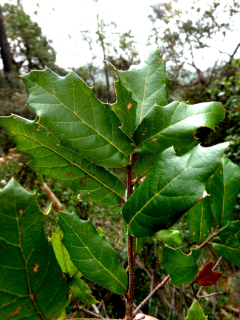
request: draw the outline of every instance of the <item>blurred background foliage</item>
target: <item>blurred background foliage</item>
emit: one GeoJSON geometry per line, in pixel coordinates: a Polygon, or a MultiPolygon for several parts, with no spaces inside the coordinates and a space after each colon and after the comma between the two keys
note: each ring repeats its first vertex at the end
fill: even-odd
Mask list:
{"type": "MultiPolygon", "coordinates": [[[[221,22],[221,3],[215,0],[210,2],[207,8],[203,10],[200,1],[196,0],[188,10],[174,10],[171,2],[162,2],[152,6],[149,18],[152,23],[152,30],[146,45],[160,47],[163,59],[167,59],[167,75],[171,79],[168,100],[188,101],[192,104],[208,101],[220,101],[226,110],[226,117],[216,132],[202,127],[196,134],[203,146],[209,146],[224,141],[231,141],[225,155],[240,166],[240,44],[239,39],[232,39],[235,43],[235,50],[231,53],[222,52],[222,60],[217,59],[207,70],[202,70],[195,51],[209,46],[208,40],[218,36],[225,37],[230,36],[235,27],[233,20],[240,17],[240,5],[238,1],[230,0],[224,9],[229,18],[225,21],[221,22]],[[190,55],[191,63],[186,62],[186,54],[190,55]],[[190,16],[194,13],[197,18],[193,21],[190,16]],[[169,27],[174,21],[174,28],[169,27]]],[[[25,13],[22,3],[18,0],[17,5],[7,3],[0,7],[0,43],[3,68],[0,72],[0,115],[8,115],[12,112],[29,119],[34,119],[35,115],[26,105],[27,97],[23,84],[19,80],[18,75],[33,69],[40,70],[47,66],[60,75],[64,76],[69,72],[56,64],[56,54],[51,41],[43,34],[40,26],[25,13]]],[[[69,188],[59,182],[32,171],[26,163],[31,160],[27,155],[17,153],[4,130],[0,127],[0,187],[1,189],[13,175],[26,189],[36,192],[40,207],[44,210],[50,205],[51,199],[43,187],[44,182],[61,203],[61,210],[74,211],[82,219],[91,219],[96,227],[102,226],[111,245],[117,250],[122,266],[127,267],[127,251],[122,239],[121,207],[107,207],[78,200],[69,188]]],[[[139,53],[136,49],[136,42],[131,30],[121,33],[114,21],[108,24],[97,15],[97,27],[94,33],[84,29],[80,35],[89,47],[90,61],[86,64],[73,69],[89,86],[93,86],[96,96],[103,102],[115,102],[115,94],[113,83],[116,78],[113,70],[106,61],[108,61],[120,70],[127,70],[131,65],[140,63],[139,53]],[[99,45],[104,63],[102,67],[96,63],[96,56],[93,49],[93,40],[99,45]],[[118,40],[113,42],[113,37],[118,40]]],[[[215,286],[204,289],[204,294],[220,291],[224,294],[201,301],[208,319],[240,319],[240,297],[239,293],[240,271],[229,263],[225,262],[219,267],[224,275],[215,286]]],[[[152,241],[147,242],[136,260],[136,284],[137,292],[134,303],[138,305],[165,275],[165,271],[160,264],[163,244],[152,241]]],[[[169,283],[143,307],[142,311],[162,319],[182,319],[194,298],[190,286],[175,287],[169,283]]],[[[113,318],[122,318],[124,314],[123,302],[120,297],[107,291],[92,283],[89,283],[95,297],[101,302],[97,307],[102,316],[113,318]]],[[[181,232],[183,242],[181,249],[187,254],[194,243],[190,237],[185,216],[175,226],[181,232]]],[[[50,237],[56,227],[59,207],[54,206],[46,222],[45,229],[46,235],[50,237]]],[[[213,249],[207,247],[203,250],[201,265],[217,257],[213,249]]],[[[114,169],[114,173],[125,182],[126,172],[122,169],[114,169]]],[[[234,219],[239,219],[240,211],[240,195],[235,206],[234,219]]],[[[85,316],[75,312],[71,303],[67,310],[69,317],[85,316]]]]}

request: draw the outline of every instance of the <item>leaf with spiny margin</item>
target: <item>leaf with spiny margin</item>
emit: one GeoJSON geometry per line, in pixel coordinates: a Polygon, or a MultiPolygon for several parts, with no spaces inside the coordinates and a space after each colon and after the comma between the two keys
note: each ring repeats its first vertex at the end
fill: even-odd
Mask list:
{"type": "Polygon", "coordinates": [[[177,247],[179,247],[182,243],[182,236],[180,231],[172,229],[167,229],[169,230],[162,230],[154,234],[153,237],[154,240],[162,241],[163,243],[168,245],[173,244],[177,247]]]}
{"type": "Polygon", "coordinates": [[[51,245],[48,241],[44,233],[45,216],[40,210],[34,194],[28,192],[13,179],[0,191],[0,217],[1,221],[0,236],[0,255],[1,259],[0,274],[0,319],[5,320],[15,315],[14,319],[48,320],[47,319],[60,317],[62,312],[69,302],[67,297],[68,289],[67,282],[63,279],[62,274],[51,245]]]}
{"type": "Polygon", "coordinates": [[[68,252],[62,242],[63,237],[63,233],[59,226],[53,234],[52,233],[51,241],[54,251],[55,255],[60,266],[63,272],[72,276],[76,275],[76,274],[80,272],[78,270],[74,265],[71,260],[68,252]]]}
{"type": "Polygon", "coordinates": [[[198,272],[197,260],[201,257],[201,253],[200,249],[192,249],[191,253],[187,255],[183,253],[180,249],[174,249],[165,245],[163,251],[163,258],[161,263],[171,278],[171,283],[176,286],[190,284],[195,277],[198,272]]]}
{"type": "Polygon", "coordinates": [[[131,66],[128,71],[118,71],[118,75],[122,82],[132,93],[132,97],[137,103],[137,115],[136,119],[137,125],[141,122],[148,111],[155,103],[161,106],[167,105],[167,97],[168,93],[167,89],[169,84],[169,80],[166,76],[166,72],[165,61],[161,60],[160,51],[159,49],[150,52],[148,57],[142,63],[137,66],[131,66]]]}
{"type": "Polygon", "coordinates": [[[128,284],[128,280],[126,272],[118,261],[116,252],[115,252],[106,239],[104,235],[99,235],[90,220],[84,221],[78,218],[74,213],[60,212],[58,223],[64,234],[63,243],[68,251],[71,259],[74,264],[83,275],[86,278],[99,284],[108,290],[121,295],[126,293],[128,284]]]}
{"type": "Polygon", "coordinates": [[[0,117],[0,123],[6,128],[9,135],[17,144],[17,150],[24,152],[33,157],[29,164],[30,168],[36,171],[54,178],[58,179],[63,182],[71,188],[75,194],[80,194],[81,199],[107,205],[116,205],[120,203],[126,188],[122,181],[106,168],[100,167],[83,158],[77,153],[64,146],[58,145],[58,141],[54,135],[43,127],[37,124],[36,121],[31,121],[15,115],[8,117],[0,117]]]}
{"type": "Polygon", "coordinates": [[[88,304],[93,304],[100,303],[91,295],[91,291],[87,284],[81,279],[81,275],[79,274],[75,275],[77,276],[72,277],[69,283],[69,286],[73,296],[75,297],[83,303],[88,304]]]}
{"type": "Polygon", "coordinates": [[[93,93],[93,89],[89,87],[72,70],[66,77],[60,77],[47,68],[42,71],[33,71],[21,77],[29,94],[28,105],[39,117],[38,123],[45,127],[56,136],[60,144],[76,152],[90,161],[95,162],[98,166],[115,167],[120,167],[129,163],[128,157],[132,152],[134,148],[131,144],[131,140],[119,129],[121,123],[109,104],[101,103],[93,93]]]}
{"type": "Polygon", "coordinates": [[[221,166],[210,179],[210,185],[209,192],[211,195],[210,200],[211,208],[213,216],[216,221],[220,226],[224,226],[231,218],[236,199],[239,193],[240,189],[240,167],[232,163],[232,161],[226,158],[223,158],[223,163],[221,166]]]}
{"type": "Polygon", "coordinates": [[[223,120],[225,116],[225,111],[219,102],[210,102],[193,105],[189,105],[182,102],[175,101],[165,106],[154,105],[145,116],[134,135],[134,139],[137,145],[136,152],[140,154],[146,154],[150,155],[159,154],[166,149],[172,146],[177,150],[181,151],[181,148],[191,145],[196,142],[194,136],[194,134],[199,127],[208,127],[214,130],[221,120],[223,120]]]}
{"type": "Polygon", "coordinates": [[[216,234],[216,238],[214,238],[213,243],[213,247],[217,252],[219,255],[233,263],[240,268],[240,221],[231,221],[223,228],[216,234]]]}
{"type": "Polygon", "coordinates": [[[120,128],[134,143],[133,137],[136,127],[136,118],[137,102],[132,98],[132,94],[130,90],[125,86],[123,84],[121,79],[118,75],[118,70],[117,70],[113,67],[118,77],[118,81],[114,81],[114,85],[116,90],[116,95],[117,99],[116,103],[115,103],[111,105],[113,109],[122,123],[122,125],[120,128]]]}
{"type": "Polygon", "coordinates": [[[169,148],[161,153],[150,172],[148,176],[144,181],[134,192],[125,204],[123,208],[123,216],[128,225],[128,234],[137,237],[153,236],[156,232],[170,227],[203,196],[205,189],[205,184],[209,177],[217,170],[221,163],[222,154],[229,143],[224,143],[208,148],[204,148],[199,145],[186,154],[180,157],[175,154],[173,147],[169,148]]]}
{"type": "Polygon", "coordinates": [[[213,218],[210,205],[210,198],[211,197],[207,196],[201,200],[190,209],[187,213],[187,221],[190,233],[193,240],[198,243],[201,243],[209,237],[209,233],[210,233],[213,221],[213,218]]]}
{"type": "Polygon", "coordinates": [[[196,299],[191,306],[188,312],[188,314],[186,318],[183,319],[188,320],[207,320],[208,318],[208,316],[205,316],[203,311],[198,301],[196,299]]]}

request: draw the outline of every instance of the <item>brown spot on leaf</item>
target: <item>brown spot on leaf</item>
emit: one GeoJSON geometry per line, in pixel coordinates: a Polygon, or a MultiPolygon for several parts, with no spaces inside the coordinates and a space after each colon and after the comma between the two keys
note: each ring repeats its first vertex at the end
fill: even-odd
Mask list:
{"type": "Polygon", "coordinates": [[[155,140],[156,142],[158,138],[157,137],[152,139],[153,143],[155,140]]]}
{"type": "Polygon", "coordinates": [[[21,210],[20,208],[19,213],[21,215],[24,213],[22,208],[21,210]]]}
{"type": "Polygon", "coordinates": [[[53,88],[52,91],[54,95],[56,92],[53,88]]]}
{"type": "Polygon", "coordinates": [[[143,136],[146,134],[144,133],[140,134],[143,136]]]}
{"type": "Polygon", "coordinates": [[[7,248],[8,247],[4,246],[4,250],[7,250],[7,248]]]}
{"type": "Polygon", "coordinates": [[[179,136],[179,134],[175,133],[173,134],[179,136]]]}
{"type": "Polygon", "coordinates": [[[87,193],[90,195],[90,192],[87,193]]]}
{"type": "Polygon", "coordinates": [[[35,273],[37,273],[39,268],[39,264],[35,263],[34,262],[33,271],[35,273]]]}
{"type": "Polygon", "coordinates": [[[164,64],[165,62],[163,59],[162,61],[158,61],[158,63],[164,64]]]}
{"type": "Polygon", "coordinates": [[[80,185],[83,183],[83,179],[81,178],[79,182],[79,186],[80,185]]]}
{"type": "Polygon", "coordinates": [[[70,176],[74,181],[74,177],[72,172],[69,172],[68,176],[70,176]]]}
{"type": "Polygon", "coordinates": [[[128,103],[127,108],[129,111],[131,109],[132,105],[132,103],[128,103]]]}
{"type": "Polygon", "coordinates": [[[196,282],[201,286],[205,286],[214,285],[222,275],[222,273],[216,270],[214,271],[212,271],[214,263],[212,262],[214,261],[210,261],[204,266],[202,270],[200,270],[198,274],[195,278],[196,282]]]}
{"type": "Polygon", "coordinates": [[[88,179],[88,177],[85,177],[84,180],[87,181],[88,179]]]}
{"type": "Polygon", "coordinates": [[[90,165],[89,164],[87,168],[90,169],[90,165]]]}
{"type": "Polygon", "coordinates": [[[47,132],[47,136],[48,135],[51,133],[47,132]]]}
{"type": "Polygon", "coordinates": [[[38,126],[37,131],[40,131],[40,128],[42,127],[38,126]]]}
{"type": "Polygon", "coordinates": [[[7,318],[17,315],[20,311],[22,307],[22,305],[20,306],[15,310],[10,313],[7,317],[7,318]]]}

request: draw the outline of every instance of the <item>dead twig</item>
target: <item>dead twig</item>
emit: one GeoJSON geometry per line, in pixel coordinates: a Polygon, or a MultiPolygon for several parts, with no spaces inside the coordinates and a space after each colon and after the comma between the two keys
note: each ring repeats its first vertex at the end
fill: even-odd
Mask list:
{"type": "Polygon", "coordinates": [[[157,291],[161,288],[169,281],[170,277],[169,275],[167,276],[166,276],[162,282],[158,284],[152,292],[141,302],[134,312],[133,311],[132,317],[135,317],[138,312],[142,307],[143,305],[149,301],[149,299],[151,299],[157,291]]]}

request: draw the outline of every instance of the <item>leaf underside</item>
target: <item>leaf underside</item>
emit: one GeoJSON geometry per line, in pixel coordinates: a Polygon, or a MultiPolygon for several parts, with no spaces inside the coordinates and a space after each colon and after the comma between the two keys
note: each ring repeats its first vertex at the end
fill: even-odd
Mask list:
{"type": "Polygon", "coordinates": [[[167,229],[169,230],[162,230],[154,234],[153,239],[160,241],[161,241],[165,244],[169,246],[170,244],[174,244],[177,248],[178,247],[182,244],[182,236],[180,232],[180,231],[172,229],[167,229]]]}
{"type": "Polygon", "coordinates": [[[63,272],[72,276],[76,275],[79,272],[72,262],[70,258],[69,254],[62,242],[63,237],[63,233],[59,226],[53,234],[52,233],[51,241],[54,251],[55,255],[60,266],[63,272]]]}
{"type": "Polygon", "coordinates": [[[60,215],[58,223],[64,234],[63,242],[70,255],[72,261],[77,268],[86,278],[95,282],[107,289],[118,294],[125,294],[127,290],[128,281],[126,272],[118,261],[116,253],[107,241],[104,235],[98,234],[90,220],[86,221],[80,220],[74,213],[60,212],[60,215]]]}
{"type": "Polygon", "coordinates": [[[188,314],[185,320],[207,320],[208,318],[208,317],[204,315],[203,311],[198,301],[196,299],[191,306],[188,312],[188,314]]]}
{"type": "Polygon", "coordinates": [[[35,121],[28,120],[15,115],[11,115],[13,116],[0,118],[0,123],[6,128],[9,135],[17,144],[17,149],[32,156],[29,166],[34,170],[41,173],[60,180],[70,187],[83,200],[96,202],[100,204],[117,205],[122,200],[122,196],[125,191],[125,187],[121,180],[111,173],[108,169],[98,166],[83,158],[77,153],[66,147],[59,145],[55,135],[51,133],[46,129],[42,127],[35,121]]]}
{"type": "Polygon", "coordinates": [[[93,89],[88,87],[72,70],[66,77],[60,77],[47,68],[42,71],[33,71],[22,76],[23,81],[29,94],[28,105],[39,117],[38,123],[55,135],[61,145],[71,149],[90,161],[95,162],[97,165],[109,167],[120,167],[129,163],[128,157],[132,152],[135,147],[131,145],[131,141],[119,128],[121,123],[116,115],[109,105],[100,102],[93,93],[93,89]]]}
{"type": "Polygon", "coordinates": [[[44,228],[45,218],[38,206],[35,196],[24,189],[13,179],[0,192],[0,201],[1,205],[0,210],[1,223],[0,234],[0,255],[1,259],[0,274],[0,319],[5,320],[13,317],[17,319],[45,320],[59,317],[69,302],[67,297],[68,289],[66,281],[63,279],[61,270],[55,257],[52,247],[48,242],[44,233],[44,228]]]}
{"type": "Polygon", "coordinates": [[[191,253],[187,255],[183,253],[180,249],[174,249],[165,245],[163,251],[163,256],[162,265],[170,276],[171,278],[171,283],[176,286],[185,285],[191,283],[195,277],[198,271],[197,261],[201,255],[200,249],[193,249],[191,253]]]}
{"type": "Polygon", "coordinates": [[[221,162],[222,155],[225,148],[228,144],[224,143],[208,148],[204,148],[199,145],[182,157],[177,157],[172,147],[161,153],[146,179],[135,191],[123,208],[123,216],[128,225],[128,234],[138,237],[153,236],[156,232],[170,227],[188,210],[202,197],[205,187],[206,180],[217,170],[221,162]]]}

